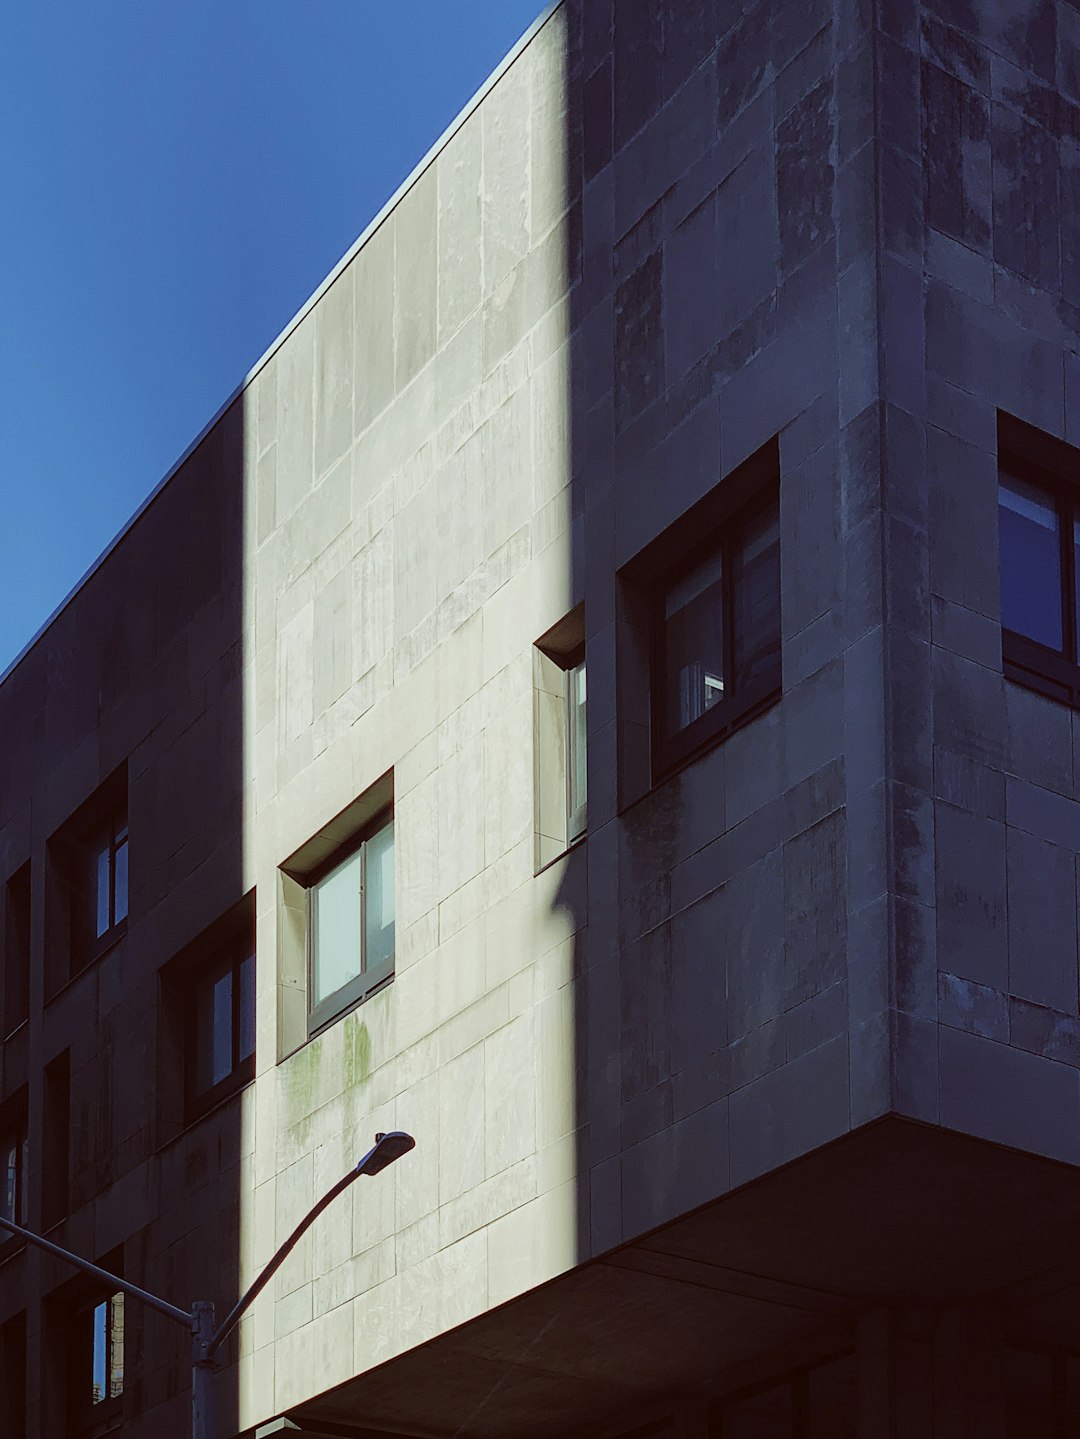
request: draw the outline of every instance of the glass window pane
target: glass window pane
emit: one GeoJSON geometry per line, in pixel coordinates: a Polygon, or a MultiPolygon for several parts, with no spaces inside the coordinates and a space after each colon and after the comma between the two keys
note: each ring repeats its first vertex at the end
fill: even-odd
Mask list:
{"type": "Polygon", "coordinates": [[[734,555],[734,686],[736,691],[775,665],[780,656],[780,572],[779,505],[774,503],[748,525],[741,536],[734,555]]]}
{"type": "Polygon", "coordinates": [[[5,1136],[0,1146],[0,1165],[2,1165],[2,1189],[0,1189],[0,1213],[5,1218],[17,1223],[18,1178],[19,1145],[15,1136],[5,1136]]]}
{"type": "Polygon", "coordinates": [[[716,552],[669,587],[665,596],[664,635],[666,666],[666,713],[667,733],[673,734],[687,727],[724,696],[723,595],[723,567],[721,554],[716,552]]]}
{"type": "Polygon", "coordinates": [[[723,1439],[794,1439],[792,1386],[789,1382],[729,1405],[725,1410],[722,1431],[723,1439]]]}
{"type": "Polygon", "coordinates": [[[92,1315],[92,1387],[91,1402],[96,1405],[106,1399],[108,1368],[108,1301],[103,1301],[94,1308],[92,1315]]]}
{"type": "Polygon", "coordinates": [[[242,1061],[254,1054],[255,1046],[255,957],[253,952],[244,956],[239,967],[239,1011],[238,1060],[242,1061]]]}
{"type": "Polygon", "coordinates": [[[587,793],[586,707],[586,670],[584,662],[567,671],[567,741],[568,811],[570,822],[568,839],[577,838],[584,830],[587,793]]]}
{"type": "Polygon", "coordinates": [[[124,1361],[124,1293],[118,1292],[109,1300],[109,1337],[108,1392],[110,1398],[116,1398],[123,1393],[124,1361]]]}
{"type": "Polygon", "coordinates": [[[195,1013],[195,1092],[200,1095],[231,1073],[232,1051],[231,967],[221,964],[201,975],[196,982],[195,1013]]]}
{"type": "Polygon", "coordinates": [[[370,969],[391,958],[394,952],[395,901],[394,852],[394,831],[392,822],[371,837],[365,846],[366,860],[366,903],[365,968],[370,969]]]}
{"type": "Polygon", "coordinates": [[[111,926],[110,909],[110,845],[106,842],[95,847],[92,862],[92,881],[94,924],[94,934],[98,939],[105,934],[111,926]]]}
{"type": "Polygon", "coordinates": [[[232,1034],[233,1020],[232,1001],[233,979],[231,968],[216,980],[212,986],[211,1017],[212,1030],[211,1043],[212,1083],[217,1083],[226,1078],[232,1070],[232,1034]]]}
{"type": "Polygon", "coordinates": [[[128,915],[128,844],[125,831],[125,836],[116,848],[114,858],[114,923],[118,923],[128,915]]]}
{"type": "Polygon", "coordinates": [[[359,975],[361,967],[361,853],[357,852],[341,863],[314,887],[311,895],[312,913],[312,945],[313,1003],[317,1004],[359,975]]]}
{"type": "Polygon", "coordinates": [[[1063,643],[1059,519],[1053,496],[1012,476],[1002,476],[999,487],[999,542],[1001,585],[1002,623],[1004,627],[1056,650],[1061,650],[1063,643]]]}

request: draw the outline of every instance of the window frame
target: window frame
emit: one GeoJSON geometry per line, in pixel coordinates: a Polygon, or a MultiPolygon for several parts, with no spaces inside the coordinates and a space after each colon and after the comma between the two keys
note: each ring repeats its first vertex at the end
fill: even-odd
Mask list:
{"type": "MultiPolygon", "coordinates": [[[[27,1093],[24,1087],[0,1108],[0,1155],[5,1154],[9,1141],[14,1141],[16,1152],[16,1189],[15,1212],[10,1216],[14,1222],[25,1226],[29,1223],[28,1182],[29,1160],[29,1134],[27,1093]]],[[[6,1258],[8,1254],[22,1247],[24,1242],[18,1236],[5,1232],[0,1235],[0,1258],[6,1258]]],[[[7,1182],[0,1180],[0,1190],[7,1182]]]]}
{"type": "Polygon", "coordinates": [[[1010,680],[1075,708],[1080,708],[1080,636],[1077,624],[1077,571],[1073,522],[1080,519],[1080,452],[1015,421],[1002,427],[1003,415],[999,419],[999,441],[997,474],[999,535],[998,552],[999,576],[1001,572],[1000,514],[1002,482],[1011,476],[1040,491],[1052,502],[1058,519],[1062,618],[1062,649],[1056,650],[1007,627],[1002,618],[1001,630],[1003,674],[1010,680]],[[1066,451],[1076,457],[1070,467],[1066,451]],[[1024,432],[1031,432],[1039,438],[1033,441],[1024,432]]]}
{"type": "Polygon", "coordinates": [[[367,902],[367,847],[370,841],[396,821],[392,802],[379,810],[360,832],[342,843],[302,880],[306,895],[306,950],[308,1006],[308,1038],[313,1038],[348,1012],[363,1003],[393,980],[396,962],[396,891],[397,885],[396,830],[394,836],[395,925],[395,947],[389,956],[369,970],[366,962],[367,902]],[[360,970],[357,975],[319,1001],[315,1003],[315,915],[314,894],[321,881],[348,859],[359,854],[361,859],[360,920],[359,947],[360,970]]]}
{"type": "MultiPolygon", "coordinates": [[[[246,1087],[255,1077],[256,1048],[247,1056],[239,1058],[241,1004],[242,1000],[241,967],[248,957],[255,966],[257,960],[254,934],[243,934],[222,945],[193,972],[187,986],[184,1022],[185,1047],[184,1082],[184,1108],[185,1124],[193,1123],[226,1098],[246,1087]],[[196,1047],[198,1023],[198,991],[201,980],[220,971],[229,972],[231,979],[231,1036],[232,1066],[228,1074],[205,1090],[196,1090],[196,1047]]],[[[253,1002],[255,997],[253,969],[253,1002]]],[[[252,1018],[254,1036],[254,1012],[252,1018]]]]}
{"type": "MultiPolygon", "coordinates": [[[[652,627],[650,650],[652,754],[654,782],[664,778],[756,717],[782,695],[782,651],[778,652],[775,664],[764,674],[728,694],[679,731],[667,733],[668,680],[667,663],[667,624],[663,603],[673,584],[713,555],[721,556],[724,660],[726,672],[735,656],[735,558],[738,542],[755,520],[775,505],[779,511],[779,481],[766,485],[724,519],[707,538],[681,553],[676,563],[668,564],[657,581],[651,597],[652,627]]],[[[779,614],[781,597],[778,585],[777,604],[779,614]]]]}
{"type": "MultiPolygon", "coordinates": [[[[565,675],[564,759],[566,798],[566,844],[567,850],[587,835],[588,787],[587,780],[588,748],[587,718],[583,738],[577,739],[576,710],[574,695],[574,680],[579,671],[587,678],[585,647],[584,642],[559,661],[565,675]],[[585,794],[580,804],[575,804],[574,772],[579,746],[584,754],[586,779],[585,794]]],[[[587,690],[584,711],[587,716],[587,690]]]]}
{"type": "MultiPolygon", "coordinates": [[[[119,1300],[124,1310],[124,1349],[127,1349],[127,1316],[123,1292],[97,1288],[72,1312],[69,1324],[68,1373],[68,1405],[69,1427],[80,1436],[97,1436],[118,1431],[122,1426],[126,1374],[122,1369],[120,1388],[116,1394],[106,1394],[94,1402],[89,1390],[93,1380],[94,1356],[94,1327],[96,1311],[103,1305],[110,1306],[119,1300]],[[89,1380],[86,1393],[81,1386],[89,1380]]],[[[108,1312],[106,1318],[106,1375],[111,1371],[108,1312]]]]}

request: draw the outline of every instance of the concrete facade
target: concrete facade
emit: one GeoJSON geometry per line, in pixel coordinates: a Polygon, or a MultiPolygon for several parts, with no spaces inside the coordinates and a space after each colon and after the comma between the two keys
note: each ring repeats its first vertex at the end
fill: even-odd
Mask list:
{"type": "MultiPolygon", "coordinates": [[[[1003,678],[998,573],[998,411],[1080,445],[1080,15],[1070,0],[567,1],[538,23],[92,574],[0,683],[0,883],[30,871],[30,1017],[3,1041],[0,1104],[26,1097],[30,1224],[183,1304],[208,1296],[224,1311],[313,1203],[383,1129],[409,1129],[417,1150],[323,1216],[243,1322],[218,1378],[222,1435],[247,1435],[283,1415],[310,1434],[1004,1435],[1055,1432],[1018,1354],[1041,1354],[1062,1416],[1080,1339],[1072,1304],[1080,1191],[1077,712],[1003,678]],[[783,697],[667,779],[652,772],[644,555],[771,441],[779,450],[783,697]],[[397,913],[394,981],[310,1039],[306,939],[291,859],[368,795],[393,797],[397,913]],[[186,954],[253,893],[257,970],[255,1080],[188,1124],[169,1075],[185,1062],[170,1006],[186,954]],[[538,870],[538,793],[545,784],[535,643],[582,609],[588,681],[588,830],[584,839],[538,870]],[[125,775],[132,878],[126,935],[71,979],[64,966],[62,848],[75,816],[118,773],[125,775]],[[68,1214],[50,1214],[49,1068],[66,1052],[71,1077],[68,1214]]],[[[25,1311],[27,1434],[69,1433],[62,1386],[72,1290],[60,1265],[20,1251],[0,1256],[0,1326],[25,1311]]],[[[183,1425],[186,1347],[164,1322],[129,1312],[122,1422],[133,1436],[183,1425]]]]}

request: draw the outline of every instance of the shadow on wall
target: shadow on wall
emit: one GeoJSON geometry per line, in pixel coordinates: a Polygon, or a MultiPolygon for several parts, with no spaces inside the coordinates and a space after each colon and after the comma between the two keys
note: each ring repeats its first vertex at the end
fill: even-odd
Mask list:
{"type": "MultiPolygon", "coordinates": [[[[248,448],[242,395],[199,441],[0,686],[4,779],[0,789],[0,882],[29,865],[26,1018],[3,1039],[3,1104],[26,1095],[30,1157],[25,1222],[65,1246],[184,1308],[204,1297],[228,1308],[237,1293],[244,1098],[237,1089],[250,1072],[235,1010],[214,1012],[214,991],[232,994],[251,943],[242,849],[244,465],[248,448]]],[[[25,1410],[25,1431],[42,1437],[98,1434],[118,1421],[133,1438],[187,1431],[191,1345],[179,1326],[131,1301],[110,1305],[108,1292],[50,1257],[22,1250],[6,1260],[0,1292],[9,1425],[25,1410]],[[22,1343],[26,1366],[11,1362],[22,1343]]],[[[217,1383],[222,1434],[236,1431],[237,1371],[232,1351],[217,1383]]]]}

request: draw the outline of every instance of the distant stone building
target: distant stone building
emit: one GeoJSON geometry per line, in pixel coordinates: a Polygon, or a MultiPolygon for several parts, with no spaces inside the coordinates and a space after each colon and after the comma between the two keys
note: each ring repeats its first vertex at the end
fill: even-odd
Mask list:
{"type": "MultiPolygon", "coordinates": [[[[224,1311],[311,1205],[385,1129],[410,1130],[416,1151],[327,1210],[241,1325],[217,1377],[221,1439],[260,1434],[768,1439],[1063,1436],[1080,1432],[1080,1011],[1077,931],[1080,812],[1080,12],[1071,0],[566,0],[527,36],[0,684],[1,1138],[4,1212],[182,1305],[208,1297],[224,1311]]],[[[188,1346],[166,1321],[11,1242],[0,1251],[3,1435],[164,1437],[186,1428],[188,1346]]]]}

